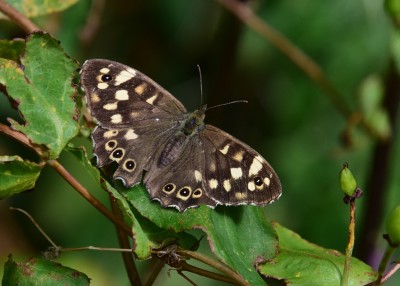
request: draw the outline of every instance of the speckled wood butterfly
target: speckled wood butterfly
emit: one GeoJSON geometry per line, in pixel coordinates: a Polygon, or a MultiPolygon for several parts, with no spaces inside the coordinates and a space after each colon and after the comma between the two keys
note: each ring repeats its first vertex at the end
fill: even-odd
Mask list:
{"type": "Polygon", "coordinates": [[[102,59],[93,59],[85,62],[81,70],[81,84],[86,94],[88,108],[98,124],[92,134],[94,145],[94,151],[99,168],[116,161],[118,165],[113,177],[121,179],[126,187],[130,187],[143,181],[152,199],[160,201],[162,207],[174,207],[181,211],[204,204],[213,207],[220,205],[265,205],[278,199],[281,194],[281,186],[278,176],[266,160],[252,148],[223,131],[213,126],[204,124],[206,105],[189,114],[182,103],[151,79],[137,70],[116,62],[102,59]]]}

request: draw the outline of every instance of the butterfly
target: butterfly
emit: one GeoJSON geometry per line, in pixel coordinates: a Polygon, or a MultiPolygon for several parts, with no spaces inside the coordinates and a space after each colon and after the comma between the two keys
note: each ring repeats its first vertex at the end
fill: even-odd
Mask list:
{"type": "Polygon", "coordinates": [[[113,175],[113,179],[120,179],[127,188],[143,182],[152,198],[160,202],[163,207],[174,207],[181,213],[188,208],[197,207],[204,204],[212,208],[218,205],[242,205],[247,204],[261,206],[268,204],[278,199],[282,192],[281,183],[276,173],[267,161],[251,147],[218,128],[204,123],[206,105],[193,112],[187,112],[181,102],[154,81],[139,71],[120,63],[103,59],[86,60],[81,69],[81,86],[85,93],[87,106],[98,125],[92,133],[94,154],[97,158],[97,166],[102,167],[116,161],[118,165],[113,175]]]}

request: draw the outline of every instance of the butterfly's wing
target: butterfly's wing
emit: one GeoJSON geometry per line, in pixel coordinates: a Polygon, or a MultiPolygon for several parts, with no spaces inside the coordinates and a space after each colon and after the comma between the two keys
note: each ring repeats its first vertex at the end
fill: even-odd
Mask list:
{"type": "Polygon", "coordinates": [[[278,199],[281,194],[281,186],[278,176],[266,160],[252,148],[225,132],[211,125],[207,125],[187,143],[176,160],[171,163],[168,168],[159,168],[155,163],[150,169],[144,180],[152,198],[159,200],[164,207],[173,206],[180,211],[203,204],[213,207],[219,204],[226,205],[240,205],[244,204],[261,205],[268,204],[278,199]]]}
{"type": "Polygon", "coordinates": [[[197,207],[203,204],[214,207],[217,203],[209,197],[203,185],[203,181],[205,160],[202,143],[198,140],[198,136],[194,136],[180,151],[181,152],[177,158],[166,167],[158,166],[156,162],[149,169],[144,178],[144,182],[150,194],[151,198],[159,201],[163,207],[174,207],[182,212],[191,207],[197,207]]]}
{"type": "Polygon", "coordinates": [[[112,61],[101,59],[93,59],[85,62],[81,70],[81,85],[86,94],[88,105],[92,115],[98,122],[100,126],[108,129],[125,128],[129,128],[133,126],[148,126],[158,121],[174,121],[186,111],[183,105],[173,96],[167,91],[151,79],[142,73],[125,65],[112,61]]]}
{"type": "Polygon", "coordinates": [[[100,167],[115,161],[119,164],[114,176],[123,180],[126,186],[132,186],[140,181],[143,170],[147,169],[150,161],[158,156],[164,140],[174,133],[175,124],[184,114],[185,108],[176,98],[148,77],[140,72],[125,65],[112,61],[100,59],[93,59],[85,62],[81,70],[81,85],[86,94],[87,103],[92,115],[97,121],[99,126],[93,131],[94,152],[97,158],[97,162],[100,167]]]}
{"type": "Polygon", "coordinates": [[[278,176],[268,162],[259,154],[253,149],[244,143],[225,132],[211,125],[206,125],[205,129],[200,133],[200,137],[203,144],[205,160],[203,186],[207,193],[217,204],[230,205],[240,205],[244,204],[259,205],[265,205],[275,201],[280,197],[282,190],[278,176]]]}

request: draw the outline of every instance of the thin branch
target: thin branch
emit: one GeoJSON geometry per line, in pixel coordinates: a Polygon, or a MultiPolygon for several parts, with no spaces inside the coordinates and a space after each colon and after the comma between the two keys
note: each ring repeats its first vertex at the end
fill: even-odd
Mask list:
{"type": "Polygon", "coordinates": [[[218,0],[218,2],[235,15],[244,23],[249,27],[267,39],[289,58],[309,76],[329,97],[338,110],[346,117],[351,116],[351,111],[343,100],[339,93],[336,89],[326,77],[318,65],[294,44],[272,27],[265,21],[259,17],[252,11],[251,7],[241,1],[233,0],[218,0]]]}
{"type": "MultiPolygon", "coordinates": [[[[380,228],[386,209],[386,205],[389,188],[389,184],[392,174],[394,155],[394,148],[396,143],[394,135],[390,140],[376,142],[374,148],[372,156],[369,163],[370,169],[366,177],[368,179],[366,187],[366,200],[364,204],[362,224],[360,237],[362,237],[356,247],[356,256],[365,262],[370,265],[374,265],[375,261],[376,243],[377,239],[380,235],[380,228]]],[[[400,109],[400,76],[396,68],[395,61],[391,59],[389,65],[389,69],[386,76],[384,88],[385,92],[383,104],[388,113],[391,127],[393,131],[398,130],[399,124],[398,116],[400,109]]]]}
{"type": "Polygon", "coordinates": [[[50,243],[54,248],[58,248],[58,247],[55,243],[40,226],[29,213],[24,210],[19,208],[9,207],[10,210],[13,210],[18,211],[22,213],[27,216],[39,231],[50,243]]]}
{"type": "MultiPolygon", "coordinates": [[[[180,271],[185,271],[200,275],[206,277],[219,281],[229,283],[232,285],[241,285],[243,284],[239,284],[239,282],[230,277],[224,276],[217,273],[212,272],[195,266],[193,266],[185,262],[183,263],[182,263],[180,271]]],[[[249,284],[244,284],[247,285],[249,284]]]]}
{"type": "Polygon", "coordinates": [[[191,258],[195,259],[204,263],[205,264],[209,265],[225,274],[230,277],[236,281],[238,285],[243,285],[248,286],[249,284],[237,273],[236,272],[225,265],[214,260],[200,253],[187,250],[182,250],[180,249],[176,251],[178,253],[191,258]]]}
{"type": "Polygon", "coordinates": [[[351,198],[349,204],[350,202],[350,218],[348,235],[349,237],[347,246],[346,250],[345,261],[344,269],[341,281],[341,286],[347,286],[348,284],[349,277],[350,271],[350,265],[355,239],[355,215],[356,209],[355,202],[355,198],[351,198]]]}
{"type": "Polygon", "coordinates": [[[144,285],[146,286],[150,286],[153,285],[154,282],[160,273],[165,264],[162,260],[158,259],[157,259],[154,264],[150,265],[152,266],[152,270],[149,277],[147,279],[144,285]]]}
{"type": "Polygon", "coordinates": [[[122,220],[117,217],[99,201],[89,193],[87,189],[80,184],[58,161],[54,160],[49,160],[47,163],[52,167],[80,194],[90,203],[95,207],[116,225],[128,235],[132,237],[133,235],[132,231],[122,220]]]}
{"type": "Polygon", "coordinates": [[[105,4],[105,0],[93,0],[90,8],[89,13],[86,19],[87,19],[85,24],[81,30],[82,31],[78,34],[80,39],[84,45],[89,45],[93,40],[99,29],[101,22],[101,17],[104,11],[105,4]]]}
{"type": "MultiPolygon", "coordinates": [[[[140,286],[142,285],[138,271],[132,253],[122,252],[122,255],[124,263],[131,285],[135,285],[140,286]]],[[[131,249],[131,246],[125,232],[118,227],[116,227],[117,234],[119,242],[120,248],[126,248],[131,249]]],[[[110,200],[113,213],[121,220],[123,220],[123,217],[117,203],[110,193],[110,200]]]]}
{"type": "Polygon", "coordinates": [[[381,281],[383,285],[383,283],[384,283],[396,273],[400,268],[400,263],[395,263],[395,267],[394,265],[384,276],[381,281]]]}
{"type": "Polygon", "coordinates": [[[31,32],[42,30],[37,26],[28,18],[9,4],[3,0],[0,0],[0,11],[10,18],[13,21],[28,34],[33,33],[31,32]]]}
{"type": "Polygon", "coordinates": [[[40,146],[36,145],[33,144],[26,135],[18,131],[14,130],[9,126],[0,123],[0,132],[1,132],[16,140],[37,153],[40,157],[44,157],[45,152],[40,146]]]}

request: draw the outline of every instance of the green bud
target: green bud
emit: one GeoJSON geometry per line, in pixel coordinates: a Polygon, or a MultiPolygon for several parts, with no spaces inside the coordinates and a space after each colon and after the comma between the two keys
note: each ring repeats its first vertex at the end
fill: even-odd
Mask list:
{"type": "Polygon", "coordinates": [[[352,197],[357,188],[357,183],[352,173],[348,167],[348,163],[345,163],[340,173],[339,172],[340,185],[342,192],[343,192],[348,196],[352,197]]]}
{"type": "Polygon", "coordinates": [[[389,215],[386,221],[386,230],[390,239],[391,243],[397,246],[400,245],[400,205],[398,205],[389,215]]]}

